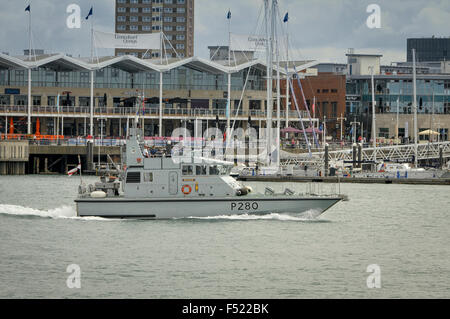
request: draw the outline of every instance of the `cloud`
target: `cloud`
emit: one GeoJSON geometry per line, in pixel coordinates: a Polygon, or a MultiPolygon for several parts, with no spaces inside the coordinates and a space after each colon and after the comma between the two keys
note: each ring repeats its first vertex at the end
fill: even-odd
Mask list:
{"type": "MultiPolygon", "coordinates": [[[[447,32],[450,28],[450,0],[410,0],[406,1],[394,0],[317,0],[313,1],[279,0],[280,18],[289,10],[289,23],[290,47],[301,57],[326,61],[345,61],[345,54],[348,48],[355,48],[356,52],[376,52],[384,55],[383,64],[404,59],[406,55],[406,41],[408,37],[448,36],[447,32]],[[369,29],[366,25],[367,16],[366,7],[372,3],[377,3],[381,9],[382,29],[369,29]]],[[[84,19],[92,3],[94,3],[95,28],[104,31],[114,31],[115,0],[32,0],[33,34],[35,48],[43,48],[50,52],[61,52],[79,56],[90,56],[90,23],[84,19]],[[67,5],[77,3],[82,9],[82,29],[71,29],[66,28],[67,5]]],[[[202,57],[209,57],[208,46],[215,45],[228,45],[228,21],[225,17],[229,9],[232,13],[231,32],[245,34],[264,33],[264,28],[262,11],[263,0],[195,0],[195,54],[202,57]]],[[[28,45],[27,27],[28,23],[28,13],[24,11],[29,0],[0,0],[0,47],[0,51],[21,54],[28,45]]],[[[98,55],[110,55],[114,51],[103,49],[98,51],[98,55]]]]}

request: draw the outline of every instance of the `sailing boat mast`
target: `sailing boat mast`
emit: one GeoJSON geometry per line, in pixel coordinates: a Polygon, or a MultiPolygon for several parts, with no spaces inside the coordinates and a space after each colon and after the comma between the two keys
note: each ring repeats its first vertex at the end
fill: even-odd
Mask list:
{"type": "Polygon", "coordinates": [[[415,154],[414,158],[415,166],[416,168],[418,164],[417,154],[418,156],[418,149],[417,138],[418,140],[417,133],[417,102],[416,81],[416,64],[415,53],[415,49],[412,49],[413,67],[413,99],[414,119],[414,146],[415,154]]]}
{"type": "MultiPolygon", "coordinates": [[[[280,138],[281,120],[280,116],[281,108],[281,101],[280,97],[281,93],[280,88],[280,74],[279,51],[279,47],[280,43],[278,41],[278,33],[277,24],[275,24],[275,28],[274,35],[275,33],[276,52],[276,56],[277,78],[277,128],[276,135],[277,151],[277,155],[276,162],[278,166],[280,163],[280,138]]],[[[273,12],[274,12],[273,16],[277,16],[276,13],[278,8],[277,5],[277,0],[273,0],[273,12]]]]}
{"type": "Polygon", "coordinates": [[[267,116],[266,120],[267,156],[267,163],[270,164],[270,159],[271,149],[270,145],[272,138],[272,109],[273,95],[272,97],[273,76],[272,72],[273,72],[273,31],[273,0],[270,7],[269,4],[269,0],[264,0],[265,12],[265,27],[267,43],[266,48],[266,65],[267,85],[266,83],[267,91],[267,110],[266,108],[267,116]]]}

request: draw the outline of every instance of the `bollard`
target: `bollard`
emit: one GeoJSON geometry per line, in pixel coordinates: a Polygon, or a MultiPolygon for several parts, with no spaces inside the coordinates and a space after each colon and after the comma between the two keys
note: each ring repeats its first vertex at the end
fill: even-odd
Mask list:
{"type": "Polygon", "coordinates": [[[89,141],[87,144],[87,153],[86,151],[87,157],[87,166],[89,170],[94,170],[94,159],[93,161],[94,155],[94,147],[93,143],[89,141]]]}
{"type": "Polygon", "coordinates": [[[358,143],[358,167],[362,169],[362,143],[358,143]]]}

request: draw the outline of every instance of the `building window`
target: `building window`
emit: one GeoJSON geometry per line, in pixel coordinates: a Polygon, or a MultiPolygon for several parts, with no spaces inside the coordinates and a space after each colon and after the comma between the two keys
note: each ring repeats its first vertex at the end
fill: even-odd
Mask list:
{"type": "Polygon", "coordinates": [[[151,12],[151,8],[147,7],[143,7],[145,8],[142,8],[142,12],[145,13],[150,13],[151,12]]]}
{"type": "Polygon", "coordinates": [[[173,4],[173,0],[164,0],[164,3],[167,4],[173,4]]]}
{"type": "Polygon", "coordinates": [[[176,40],[181,41],[185,40],[185,35],[177,35],[176,38],[176,40]]]}
{"type": "Polygon", "coordinates": [[[184,44],[176,44],[176,49],[180,49],[180,50],[185,48],[184,44]]]}
{"type": "Polygon", "coordinates": [[[176,22],[185,22],[186,21],[185,17],[176,17],[176,22]]]}
{"type": "Polygon", "coordinates": [[[133,13],[138,13],[139,12],[139,8],[135,7],[131,7],[133,8],[130,8],[130,12],[133,13]]]}
{"type": "Polygon", "coordinates": [[[120,4],[122,4],[126,3],[126,0],[118,0],[119,5],[120,4]]]}
{"type": "Polygon", "coordinates": [[[118,25],[117,28],[118,31],[125,31],[126,30],[126,26],[124,25],[118,25]]]}
{"type": "Polygon", "coordinates": [[[185,31],[185,26],[176,26],[176,31],[185,31]]]}
{"type": "Polygon", "coordinates": [[[173,13],[173,8],[166,8],[168,7],[164,8],[164,13],[173,13]]]}
{"type": "Polygon", "coordinates": [[[130,28],[131,31],[138,31],[139,30],[138,26],[134,25],[131,25],[130,28]]]}
{"type": "Polygon", "coordinates": [[[172,17],[164,17],[164,22],[172,22],[173,21],[172,17]]]}
{"type": "Polygon", "coordinates": [[[379,128],[379,132],[378,137],[390,138],[389,137],[389,128],[379,128]]]}
{"type": "Polygon", "coordinates": [[[139,2],[139,0],[130,0],[130,3],[133,4],[138,4],[139,2]]]}
{"type": "Polygon", "coordinates": [[[126,17],[124,16],[118,16],[117,19],[118,22],[125,22],[126,21],[126,17]]]}
{"type": "Polygon", "coordinates": [[[179,7],[181,8],[177,8],[176,11],[178,13],[185,13],[185,8],[183,7],[179,7]]]}
{"type": "Polygon", "coordinates": [[[335,118],[337,117],[337,102],[331,102],[332,109],[332,113],[331,116],[335,118]]]}
{"type": "Polygon", "coordinates": [[[173,27],[171,26],[164,26],[164,31],[172,31],[173,29],[173,27]]]}
{"type": "Polygon", "coordinates": [[[177,0],[177,4],[185,4],[185,0],[177,0]]]}
{"type": "Polygon", "coordinates": [[[143,16],[142,19],[143,22],[151,22],[151,17],[149,16],[143,16]]]}
{"type": "Polygon", "coordinates": [[[142,26],[142,31],[151,31],[151,27],[146,25],[147,26],[142,26]]]}
{"type": "Polygon", "coordinates": [[[138,22],[139,18],[138,20],[138,16],[130,16],[130,22],[138,22]]]}
{"type": "Polygon", "coordinates": [[[117,12],[123,13],[126,12],[126,8],[124,7],[118,7],[117,12]]]}
{"type": "Polygon", "coordinates": [[[160,26],[152,26],[152,30],[157,31],[161,30],[160,29],[160,26]]]}

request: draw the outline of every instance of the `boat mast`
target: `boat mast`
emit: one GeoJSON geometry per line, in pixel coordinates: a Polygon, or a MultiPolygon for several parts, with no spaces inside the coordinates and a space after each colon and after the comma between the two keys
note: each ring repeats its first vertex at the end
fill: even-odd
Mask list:
{"type": "Polygon", "coordinates": [[[372,132],[373,148],[373,152],[374,162],[376,162],[376,118],[375,99],[374,80],[374,66],[370,66],[371,72],[371,81],[372,101],[372,132]]]}
{"type": "MultiPolygon", "coordinates": [[[[289,125],[289,98],[290,100],[289,93],[289,84],[290,80],[289,73],[289,30],[288,25],[289,27],[289,21],[286,21],[286,129],[289,125]]],[[[287,138],[287,134],[286,132],[286,136],[287,138]]]]}
{"type": "Polygon", "coordinates": [[[267,158],[267,162],[270,166],[271,159],[270,161],[271,148],[270,145],[272,138],[271,139],[272,121],[272,106],[273,98],[272,94],[273,78],[273,48],[272,44],[273,38],[273,16],[272,12],[273,6],[269,6],[269,0],[264,0],[265,12],[265,27],[267,43],[266,46],[266,68],[267,82],[266,86],[267,92],[267,106],[266,131],[267,158]]]}
{"type": "Polygon", "coordinates": [[[416,98],[417,100],[416,83],[416,68],[415,53],[415,49],[412,49],[413,67],[413,100],[414,120],[414,142],[415,158],[414,163],[416,168],[418,164],[417,153],[418,155],[417,132],[417,103],[416,98]]]}
{"type": "MultiPolygon", "coordinates": [[[[280,142],[280,138],[281,120],[280,116],[281,110],[281,101],[280,97],[281,93],[280,86],[280,74],[279,51],[279,47],[280,43],[278,41],[278,32],[277,25],[278,24],[274,23],[275,28],[274,35],[275,33],[276,52],[276,56],[277,78],[277,129],[276,134],[277,152],[277,156],[276,160],[278,165],[280,165],[280,149],[281,151],[280,142]]],[[[278,12],[278,1],[274,0],[273,3],[273,19],[279,15],[275,14],[278,12]]]]}

